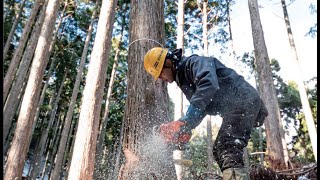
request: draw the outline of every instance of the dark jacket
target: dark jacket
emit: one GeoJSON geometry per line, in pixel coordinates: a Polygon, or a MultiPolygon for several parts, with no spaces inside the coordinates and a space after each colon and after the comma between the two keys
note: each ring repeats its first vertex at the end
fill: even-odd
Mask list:
{"type": "MultiPolygon", "coordinates": [[[[247,102],[260,98],[258,93],[242,76],[238,74],[232,69],[225,66],[217,59],[213,57],[206,57],[195,55],[179,58],[180,60],[175,61],[175,66],[174,79],[189,101],[191,105],[195,106],[202,114],[216,115],[218,114],[223,115],[234,108],[248,104],[247,102]]],[[[202,116],[198,119],[192,118],[192,121],[196,121],[192,128],[196,127],[200,123],[204,116],[202,116]]]]}

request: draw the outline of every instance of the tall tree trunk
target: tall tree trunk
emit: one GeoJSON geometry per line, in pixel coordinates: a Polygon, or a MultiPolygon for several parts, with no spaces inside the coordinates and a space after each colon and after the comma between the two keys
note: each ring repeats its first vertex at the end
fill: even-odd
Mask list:
{"type": "Polygon", "coordinates": [[[227,0],[227,8],[226,6],[227,10],[226,9],[227,13],[228,26],[230,37],[229,39],[230,43],[230,50],[229,50],[232,61],[232,64],[230,65],[234,66],[232,68],[238,72],[239,71],[238,68],[236,61],[236,55],[234,47],[234,43],[232,34],[231,21],[230,12],[231,12],[230,8],[232,0],[227,0]]]}
{"type": "Polygon", "coordinates": [[[16,71],[18,66],[19,66],[22,54],[26,44],[29,37],[30,32],[39,9],[42,3],[40,0],[36,0],[33,5],[30,16],[29,16],[22,33],[18,46],[15,51],[12,59],[11,60],[10,64],[5,76],[3,84],[3,103],[6,100],[9,90],[16,75],[16,71]]]}
{"type": "Polygon", "coordinates": [[[54,131],[54,136],[53,136],[54,138],[49,141],[49,145],[47,149],[48,149],[46,153],[45,163],[46,163],[43,169],[42,170],[42,174],[41,179],[45,179],[44,178],[48,171],[50,171],[50,170],[53,165],[53,160],[52,162],[53,157],[54,149],[53,147],[55,146],[55,142],[54,142],[57,137],[57,131],[59,126],[62,121],[61,119],[64,119],[60,117],[59,119],[61,120],[57,121],[56,120],[56,125],[54,125],[55,130],[54,131]],[[49,165],[48,166],[48,161],[51,164],[49,165]]]}
{"type": "Polygon", "coordinates": [[[42,8],[40,13],[39,14],[37,22],[34,28],[31,36],[29,40],[23,56],[22,61],[17,72],[17,76],[15,81],[12,87],[9,95],[5,104],[3,112],[4,112],[3,129],[3,142],[5,142],[5,138],[7,137],[9,128],[10,128],[13,119],[20,101],[21,96],[17,95],[25,89],[22,86],[24,83],[27,76],[27,73],[29,69],[32,59],[40,34],[41,29],[45,15],[45,13],[44,15],[46,9],[47,3],[45,3],[42,8]]]}
{"type": "Polygon", "coordinates": [[[123,142],[124,126],[124,119],[122,119],[120,134],[119,139],[119,146],[117,150],[116,157],[116,159],[114,167],[112,179],[116,179],[118,176],[120,168],[120,163],[122,148],[123,142]]]}
{"type": "Polygon", "coordinates": [[[260,94],[264,102],[269,113],[268,117],[265,121],[267,143],[268,159],[273,169],[282,169],[286,163],[284,157],[284,149],[281,136],[282,121],[280,117],[279,105],[278,104],[275,89],[273,82],[269,59],[263,33],[259,12],[257,0],[248,0],[248,3],[250,15],[253,41],[255,53],[255,62],[257,69],[258,81],[260,90],[260,94]]]}
{"type": "MultiPolygon", "coordinates": [[[[183,52],[184,48],[184,0],[179,0],[178,3],[178,19],[177,38],[177,49],[181,48],[183,52]]],[[[176,120],[180,119],[183,115],[183,94],[176,84],[174,84],[174,87],[177,94],[174,99],[174,120],[176,120]]],[[[183,169],[182,165],[176,164],[175,165],[176,172],[177,178],[178,180],[182,180],[183,176],[183,169]]],[[[173,159],[183,159],[183,151],[177,150],[176,149],[173,153],[173,159]]]]}
{"type": "Polygon", "coordinates": [[[78,95],[79,91],[80,83],[82,79],[82,75],[87,55],[89,46],[89,44],[92,34],[94,19],[95,21],[98,5],[100,3],[96,3],[96,6],[91,18],[91,22],[89,26],[86,39],[80,62],[79,67],[77,74],[75,83],[73,88],[72,95],[68,109],[67,114],[65,121],[65,126],[64,124],[63,129],[59,146],[56,159],[55,164],[51,178],[54,180],[59,178],[60,173],[62,166],[62,161],[63,159],[69,132],[70,130],[70,125],[72,121],[72,118],[78,95]]]}
{"type": "MultiPolygon", "coordinates": [[[[103,155],[103,150],[105,146],[104,143],[105,139],[105,135],[108,121],[109,109],[112,91],[115,79],[116,71],[118,64],[119,55],[122,42],[122,39],[125,25],[126,17],[127,16],[123,15],[122,16],[121,32],[120,35],[119,40],[116,45],[116,51],[110,79],[107,92],[105,108],[103,117],[101,121],[101,125],[99,131],[99,137],[96,154],[96,157],[102,157],[103,155]]],[[[100,167],[99,166],[101,163],[103,159],[99,158],[97,158],[95,164],[96,168],[95,175],[98,178],[101,171],[99,171],[100,167]]],[[[128,5],[126,2],[126,4],[122,10],[124,11],[128,9],[128,5]]]]}
{"type": "Polygon", "coordinates": [[[42,89],[41,93],[37,107],[34,119],[34,124],[32,128],[32,132],[34,131],[36,124],[37,121],[39,117],[40,113],[40,109],[43,104],[43,103],[45,96],[48,85],[49,87],[49,82],[51,75],[52,74],[56,64],[55,65],[56,58],[57,60],[56,54],[55,54],[52,59],[51,63],[46,76],[46,80],[42,89]]]}
{"type": "Polygon", "coordinates": [[[71,154],[71,155],[68,161],[66,170],[68,173],[71,165],[73,152],[75,141],[75,136],[76,136],[79,124],[77,120],[75,123],[76,123],[76,127],[75,131],[74,136],[71,143],[72,143],[70,149],[69,153],[71,154]]]}
{"type": "MultiPolygon", "coordinates": [[[[207,123],[207,153],[208,157],[207,162],[208,167],[207,168],[209,173],[213,173],[213,148],[212,135],[211,116],[207,115],[206,117],[207,123]]],[[[204,46],[203,52],[204,56],[208,56],[208,31],[207,16],[208,0],[204,0],[202,3],[202,10],[203,18],[202,16],[203,30],[203,48],[204,46]]]]}
{"type": "Polygon", "coordinates": [[[207,116],[207,145],[207,153],[208,157],[207,164],[208,165],[207,169],[209,173],[213,173],[213,164],[214,160],[212,159],[214,159],[213,154],[213,149],[212,130],[211,116],[207,116]]]}
{"type": "MultiPolygon", "coordinates": [[[[67,140],[65,152],[64,151],[65,157],[63,158],[62,165],[61,164],[63,170],[63,166],[66,165],[67,159],[69,163],[70,160],[71,162],[71,157],[72,153],[71,150],[70,143],[72,143],[71,139],[73,130],[76,123],[74,122],[75,123],[71,123],[71,126],[69,132],[68,138],[67,140]]],[[[68,171],[65,167],[65,171],[68,172],[68,171]]]]}
{"type": "Polygon", "coordinates": [[[259,127],[259,151],[261,152],[260,157],[260,164],[262,168],[264,165],[264,154],[262,153],[263,151],[263,145],[262,138],[263,140],[262,131],[262,127],[259,127]]]}
{"type": "Polygon", "coordinates": [[[95,158],[97,135],[99,123],[101,107],[101,103],[103,96],[103,91],[106,77],[106,73],[108,62],[108,58],[111,47],[111,40],[115,14],[115,8],[117,4],[117,0],[103,0],[100,13],[97,29],[97,32],[91,57],[88,72],[86,79],[86,85],[84,89],[79,120],[79,125],[75,141],[75,148],[76,150],[73,155],[68,179],[91,179],[93,174],[95,158]]]}
{"type": "Polygon", "coordinates": [[[282,5],[283,9],[284,17],[285,22],[288,35],[289,43],[293,54],[296,61],[295,60],[296,66],[296,70],[298,71],[295,71],[296,77],[295,77],[297,82],[300,96],[303,109],[305,116],[306,122],[313,151],[313,154],[315,158],[315,161],[317,161],[317,133],[315,125],[315,122],[313,118],[307,94],[305,87],[305,85],[302,78],[302,72],[300,63],[298,57],[292,31],[288,14],[286,6],[285,0],[281,0],[282,5]]]}
{"type": "Polygon", "coordinates": [[[97,146],[96,157],[100,157],[95,160],[95,166],[97,171],[95,173],[96,175],[94,176],[99,177],[100,170],[99,164],[101,164],[103,160],[103,158],[99,158],[103,156],[103,150],[105,147],[104,140],[105,142],[105,135],[108,121],[109,107],[112,91],[115,78],[116,66],[117,68],[118,62],[118,58],[120,49],[119,48],[119,43],[117,46],[114,62],[113,65],[110,79],[108,88],[107,93],[105,108],[105,109],[101,124],[98,143],[97,146]]]}
{"type": "MultiPolygon", "coordinates": [[[[3,137],[3,148],[4,146],[3,151],[4,155],[8,154],[7,153],[8,147],[9,149],[9,145],[11,141],[10,138],[12,133],[13,135],[15,131],[15,126],[11,125],[13,124],[12,122],[14,117],[19,110],[20,110],[21,106],[21,101],[17,101],[19,102],[16,102],[18,107],[17,111],[13,112],[9,112],[12,113],[12,117],[13,115],[11,122],[10,120],[10,125],[6,123],[8,123],[8,121],[4,121],[5,126],[3,127],[8,127],[8,129],[3,128],[3,133],[8,135],[5,136],[7,137],[3,137]]],[[[27,82],[22,82],[22,87],[19,92],[19,93],[16,98],[19,99],[23,96],[27,82]]],[[[6,120],[6,113],[4,117],[4,120],[6,120]]],[[[9,94],[9,98],[11,95],[12,94],[9,94]]],[[[30,73],[31,72],[27,73],[30,74],[30,73]]]]}
{"type": "Polygon", "coordinates": [[[33,168],[32,173],[32,179],[36,179],[35,178],[38,173],[44,152],[45,147],[47,140],[49,132],[49,131],[52,127],[53,123],[55,119],[56,113],[58,108],[58,104],[60,100],[60,95],[61,95],[65,80],[67,75],[67,71],[65,71],[65,73],[61,82],[61,84],[57,94],[56,97],[55,101],[53,105],[53,110],[52,108],[51,113],[49,121],[47,126],[48,127],[43,130],[40,142],[39,141],[40,147],[39,145],[39,150],[36,154],[33,168]]]}
{"type": "MultiPolygon", "coordinates": [[[[55,63],[56,59],[56,55],[55,53],[50,64],[49,70],[48,71],[46,75],[46,80],[43,88],[42,89],[39,101],[37,107],[36,112],[34,117],[34,121],[37,122],[40,112],[40,108],[42,105],[45,97],[45,93],[48,86],[48,83],[50,79],[56,64],[55,63]]],[[[55,29],[54,35],[49,48],[48,56],[49,58],[51,54],[54,47],[55,42],[57,38],[58,32],[63,21],[68,16],[64,16],[64,14],[68,4],[68,2],[69,1],[65,0],[64,7],[62,11],[60,13],[60,18],[58,23],[55,29]]],[[[32,129],[32,133],[35,127],[35,123],[32,129]]]]}
{"type": "Polygon", "coordinates": [[[21,178],[22,173],[25,159],[30,140],[32,136],[32,129],[36,106],[39,99],[40,91],[40,87],[43,77],[44,71],[48,61],[48,45],[50,45],[52,40],[52,35],[54,27],[59,6],[59,0],[49,0],[45,18],[44,23],[42,27],[39,40],[36,48],[35,55],[30,72],[30,74],[23,100],[18,120],[14,138],[9,152],[7,164],[5,171],[4,179],[8,179],[21,178]]]}
{"type": "Polygon", "coordinates": [[[3,59],[4,61],[6,57],[10,46],[11,44],[12,39],[15,31],[16,31],[16,28],[20,19],[26,0],[22,0],[22,3],[21,1],[20,6],[18,12],[16,14],[15,19],[11,28],[10,32],[6,41],[5,48],[4,46],[3,53],[3,59]]]}
{"type": "Polygon", "coordinates": [[[48,171],[48,178],[49,176],[51,180],[52,167],[54,167],[54,159],[55,159],[58,148],[58,145],[60,141],[61,137],[62,129],[63,124],[64,126],[64,122],[63,119],[65,118],[65,114],[64,112],[61,116],[54,134],[54,141],[52,153],[50,157],[50,158],[49,162],[50,161],[52,165],[50,167],[48,171]]]}
{"type": "Polygon", "coordinates": [[[208,33],[207,16],[207,12],[208,0],[204,0],[202,3],[202,12],[203,16],[202,17],[203,31],[202,35],[203,43],[203,52],[204,56],[208,56],[208,33]]]}
{"type": "MultiPolygon", "coordinates": [[[[129,154],[142,155],[142,153],[147,144],[146,141],[152,134],[152,129],[154,125],[158,125],[165,121],[169,121],[168,110],[168,95],[166,87],[166,83],[160,80],[154,81],[145,71],[143,67],[143,56],[153,47],[160,45],[152,41],[135,41],[144,38],[152,39],[159,42],[164,45],[164,2],[157,0],[139,0],[137,1],[131,1],[131,5],[129,29],[130,38],[129,42],[136,42],[132,43],[129,49],[128,60],[128,74],[127,94],[124,121],[124,147],[129,154]],[[148,12],[152,9],[152,13],[148,12]]],[[[139,171],[129,163],[123,166],[124,167],[118,179],[132,179],[137,176],[142,175],[141,173],[151,176],[151,172],[155,176],[165,179],[176,179],[172,157],[172,151],[164,151],[157,149],[162,152],[152,157],[148,157],[148,162],[157,161],[158,165],[156,169],[153,165],[143,168],[145,168],[143,172],[139,171]],[[163,159],[156,159],[163,156],[163,159]]],[[[145,163],[141,162],[138,164],[142,165],[145,163]]],[[[149,148],[158,148],[153,146],[149,148]]]]}

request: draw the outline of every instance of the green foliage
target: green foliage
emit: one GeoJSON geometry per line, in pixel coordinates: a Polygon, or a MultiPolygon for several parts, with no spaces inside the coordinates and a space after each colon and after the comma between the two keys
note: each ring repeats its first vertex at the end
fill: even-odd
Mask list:
{"type": "MultiPolygon", "coordinates": [[[[316,23],[311,27],[310,27],[308,32],[307,32],[305,36],[312,36],[310,37],[315,38],[317,35],[317,23],[316,23]]],[[[312,3],[311,3],[309,7],[311,15],[312,14],[317,14],[317,6],[312,3]]]]}
{"type": "Polygon", "coordinates": [[[193,171],[192,175],[194,175],[199,176],[205,172],[207,172],[207,160],[208,156],[207,151],[207,142],[205,137],[202,137],[198,136],[194,138],[193,138],[191,142],[190,143],[190,150],[189,148],[187,152],[186,150],[186,155],[188,155],[189,154],[192,158],[193,165],[190,170],[192,173],[193,171]]]}
{"type": "MultiPolygon", "coordinates": [[[[299,120],[296,126],[297,131],[297,135],[293,137],[293,147],[291,151],[292,157],[293,162],[303,164],[314,161],[314,157],[313,155],[312,148],[310,140],[310,136],[309,136],[305,118],[303,113],[301,112],[295,117],[299,120]]],[[[308,90],[309,99],[310,105],[313,115],[313,117],[315,121],[315,126],[317,123],[317,85],[316,82],[313,88],[308,90]]],[[[316,78],[312,78],[309,82],[309,83],[313,83],[313,81],[316,81],[316,78]]]]}
{"type": "Polygon", "coordinates": [[[177,14],[178,8],[174,1],[169,0],[165,0],[164,4],[165,8],[164,7],[165,27],[166,44],[166,48],[167,47],[172,50],[176,48],[177,32],[177,14]]]}
{"type": "MultiPolygon", "coordinates": [[[[223,52],[226,50],[225,44],[229,39],[229,34],[225,30],[228,24],[227,15],[227,7],[234,4],[226,1],[216,0],[210,0],[207,7],[208,17],[207,21],[208,21],[207,25],[208,31],[212,31],[208,37],[209,42],[213,42],[214,44],[218,44],[221,46],[220,51],[223,52]]],[[[202,8],[202,1],[194,0],[186,2],[185,7],[185,31],[188,31],[189,33],[185,35],[185,37],[187,44],[191,49],[192,51],[198,49],[203,49],[202,39],[197,38],[202,36],[203,27],[202,20],[202,14],[200,9],[202,8]]]]}
{"type": "MultiPolygon", "coordinates": [[[[279,105],[281,117],[284,121],[284,125],[285,131],[293,131],[290,129],[290,125],[294,127],[297,133],[297,135],[293,137],[291,142],[288,143],[294,147],[288,150],[291,158],[291,161],[297,163],[304,163],[309,162],[313,160],[313,156],[311,144],[305,121],[304,115],[302,111],[302,107],[299,92],[297,88],[297,84],[291,80],[287,83],[283,80],[279,74],[281,69],[279,64],[276,59],[271,59],[270,64],[279,105]]],[[[317,118],[317,85],[316,82],[314,88],[307,90],[307,94],[309,95],[309,100],[310,104],[314,117],[316,124],[317,118]]],[[[242,62],[249,67],[251,72],[254,72],[255,68],[254,62],[254,58],[253,54],[245,53],[242,58],[242,62]]],[[[252,134],[252,137],[248,144],[249,152],[255,152],[258,146],[259,148],[255,130],[252,134]]],[[[317,78],[313,78],[307,83],[311,84],[315,82],[317,78]]],[[[263,142],[263,150],[266,147],[265,142],[265,136],[263,142]]],[[[257,159],[250,159],[257,163],[257,159]]]]}
{"type": "MultiPolygon", "coordinates": [[[[259,130],[258,128],[254,128],[251,134],[251,139],[249,140],[247,148],[248,148],[249,153],[260,152],[265,152],[266,150],[266,140],[264,136],[263,137],[264,131],[264,130],[262,127],[261,130],[262,140],[259,135],[259,130]],[[260,147],[260,139],[262,142],[262,147],[260,147]]],[[[249,156],[250,163],[259,164],[261,160],[260,157],[260,155],[251,155],[253,156],[249,156]]]]}
{"type": "MultiPolygon", "coordinates": [[[[184,176],[188,179],[198,179],[202,174],[202,176],[206,173],[208,172],[208,155],[207,148],[208,150],[207,140],[207,136],[205,135],[201,135],[194,131],[193,134],[192,138],[189,143],[189,147],[188,149],[184,151],[184,158],[192,160],[193,164],[188,170],[184,176]]],[[[212,133],[213,133],[212,137],[212,141],[214,142],[218,133],[219,127],[217,126],[213,126],[212,129],[212,133]]],[[[214,159],[213,160],[213,171],[216,172],[220,172],[220,170],[217,163],[216,163],[214,159]]]]}

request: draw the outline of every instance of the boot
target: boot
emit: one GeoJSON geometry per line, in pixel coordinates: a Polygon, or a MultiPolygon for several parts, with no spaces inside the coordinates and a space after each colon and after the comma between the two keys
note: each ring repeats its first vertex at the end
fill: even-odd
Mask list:
{"type": "Polygon", "coordinates": [[[223,180],[250,180],[250,178],[246,168],[228,168],[223,171],[223,180]]]}

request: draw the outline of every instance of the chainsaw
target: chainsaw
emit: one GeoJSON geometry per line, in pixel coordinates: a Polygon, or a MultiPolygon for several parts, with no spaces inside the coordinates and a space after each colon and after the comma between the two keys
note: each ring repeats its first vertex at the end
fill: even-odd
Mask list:
{"type": "MultiPolygon", "coordinates": [[[[191,133],[179,133],[180,129],[181,126],[184,125],[184,122],[178,121],[175,121],[171,122],[165,123],[158,126],[154,126],[153,129],[153,134],[162,136],[165,140],[165,141],[168,145],[169,149],[173,151],[175,150],[179,150],[183,151],[189,148],[189,144],[188,143],[191,137],[191,133]]],[[[191,160],[183,159],[174,159],[174,163],[178,165],[183,165],[188,167],[192,165],[192,161],[191,160]]]]}

